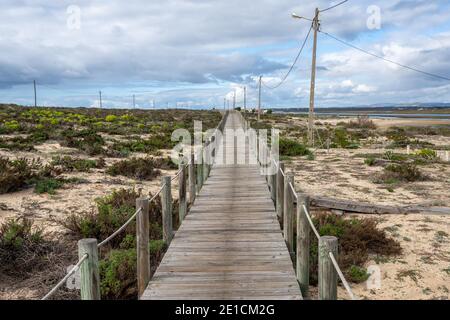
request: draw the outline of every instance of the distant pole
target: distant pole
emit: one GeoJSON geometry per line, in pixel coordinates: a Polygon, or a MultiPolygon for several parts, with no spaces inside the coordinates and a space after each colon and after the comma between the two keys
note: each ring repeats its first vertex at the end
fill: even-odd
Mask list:
{"type": "Polygon", "coordinates": [[[224,103],[223,108],[225,112],[226,109],[226,98],[224,98],[224,103]]]}
{"type": "Polygon", "coordinates": [[[34,106],[37,107],[37,99],[36,84],[36,80],[33,80],[34,88],[34,106]]]}
{"type": "Polygon", "coordinates": [[[246,86],[244,86],[244,111],[246,111],[246,94],[247,94],[246,90],[246,86]]]}
{"type": "Polygon", "coordinates": [[[317,40],[317,34],[319,27],[319,10],[317,7],[315,11],[315,16],[313,20],[314,38],[313,47],[312,64],[311,75],[310,98],[309,114],[308,127],[308,141],[310,145],[314,146],[314,110],[315,88],[316,62],[317,40]]]}
{"type": "Polygon", "coordinates": [[[133,109],[135,109],[135,96],[133,93],[133,109]]]}
{"type": "Polygon", "coordinates": [[[261,105],[261,90],[262,80],[262,76],[260,76],[259,79],[259,92],[258,105],[257,120],[260,121],[261,105]]]}
{"type": "Polygon", "coordinates": [[[236,107],[236,89],[234,89],[233,102],[233,111],[236,107]]]}
{"type": "Polygon", "coordinates": [[[99,91],[99,107],[102,108],[102,93],[103,92],[99,91]]]}
{"type": "Polygon", "coordinates": [[[231,101],[227,100],[227,108],[229,111],[230,107],[230,102],[231,101]]]}

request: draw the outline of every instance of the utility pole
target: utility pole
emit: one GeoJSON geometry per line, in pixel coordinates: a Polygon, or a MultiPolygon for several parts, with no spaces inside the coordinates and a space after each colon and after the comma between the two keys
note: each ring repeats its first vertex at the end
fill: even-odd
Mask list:
{"type": "Polygon", "coordinates": [[[230,102],[231,101],[227,100],[227,108],[229,111],[230,107],[230,102]]]}
{"type": "Polygon", "coordinates": [[[315,16],[313,20],[314,38],[313,47],[312,64],[311,75],[310,98],[309,112],[308,127],[308,141],[310,145],[314,146],[314,110],[315,88],[316,62],[317,40],[317,34],[319,27],[319,10],[317,7],[315,11],[315,16]]]}
{"type": "Polygon", "coordinates": [[[261,105],[261,90],[262,80],[262,76],[260,76],[259,79],[259,91],[258,106],[257,119],[258,123],[260,121],[261,105]]]}
{"type": "Polygon", "coordinates": [[[99,104],[100,110],[102,107],[102,93],[103,92],[99,91],[99,104]]]}
{"type": "Polygon", "coordinates": [[[236,89],[234,89],[233,102],[233,111],[236,107],[236,89]]]}
{"type": "Polygon", "coordinates": [[[133,109],[135,109],[135,96],[133,93],[133,109]]]}
{"type": "Polygon", "coordinates": [[[36,80],[33,80],[34,90],[34,106],[37,107],[37,99],[36,84],[36,80]]]}
{"type": "Polygon", "coordinates": [[[226,98],[224,98],[224,103],[223,108],[225,112],[226,109],[226,98]]]}
{"type": "Polygon", "coordinates": [[[244,86],[244,112],[246,112],[246,86],[244,86]]]}

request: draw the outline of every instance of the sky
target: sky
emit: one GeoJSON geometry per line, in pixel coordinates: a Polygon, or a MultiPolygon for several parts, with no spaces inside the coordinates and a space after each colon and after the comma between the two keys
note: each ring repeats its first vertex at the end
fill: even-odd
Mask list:
{"type": "MultiPolygon", "coordinates": [[[[243,86],[247,87],[249,108],[257,105],[259,75],[268,87],[277,85],[289,69],[311,26],[311,22],[305,19],[292,19],[291,12],[312,19],[316,7],[323,10],[341,1],[311,0],[135,0],[131,1],[109,0],[50,1],[46,0],[1,0],[0,8],[0,103],[34,104],[33,81],[36,80],[38,105],[48,106],[97,107],[101,90],[103,108],[133,108],[133,94],[137,108],[213,108],[223,108],[224,97],[231,101],[236,90],[236,106],[243,106],[243,86]]],[[[383,61],[346,46],[327,36],[325,32],[382,57],[431,73],[450,78],[450,0],[350,0],[336,8],[320,13],[320,30],[318,37],[316,88],[316,107],[345,107],[389,103],[450,102],[450,81],[417,73],[383,61]]],[[[282,85],[276,89],[262,88],[262,105],[267,108],[288,107],[308,107],[309,99],[313,39],[311,34],[295,67],[282,85]]]]}

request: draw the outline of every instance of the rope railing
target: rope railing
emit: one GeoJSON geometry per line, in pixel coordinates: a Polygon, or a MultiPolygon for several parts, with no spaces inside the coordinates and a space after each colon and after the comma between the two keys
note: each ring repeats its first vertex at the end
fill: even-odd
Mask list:
{"type": "Polygon", "coordinates": [[[69,272],[52,288],[41,300],[46,300],[55,294],[58,289],[78,270],[83,262],[88,258],[88,254],[85,254],[69,272]]]}
{"type": "Polygon", "coordinates": [[[329,252],[329,255],[335,269],[348,294],[352,300],[357,300],[357,299],[352,291],[350,286],[345,278],[332,252],[329,252]]]}
{"type": "Polygon", "coordinates": [[[318,240],[320,239],[320,235],[316,228],[308,211],[308,210],[304,204],[303,207],[302,205],[306,217],[313,232],[318,240]]]}
{"type": "Polygon", "coordinates": [[[102,247],[114,238],[130,224],[134,219],[142,210],[142,208],[139,208],[122,226],[104,240],[98,244],[98,248],[102,247]]]}
{"type": "MultiPolygon", "coordinates": [[[[83,262],[89,257],[89,254],[84,254],[78,261],[76,265],[40,300],[46,300],[53,296],[74,273],[78,271],[83,262]]],[[[135,211],[135,212],[125,223],[109,236],[105,239],[96,245],[97,250],[105,245],[113,239],[125,229],[139,214],[143,214],[143,208],[141,207],[135,211]]],[[[142,200],[148,201],[149,204],[154,200],[164,191],[168,184],[169,184],[177,178],[178,178],[185,168],[191,165],[195,164],[190,160],[179,169],[174,176],[164,182],[158,191],[150,198],[143,198],[142,200]]],[[[225,113],[218,125],[215,129],[214,134],[209,137],[208,140],[213,137],[217,137],[218,130],[223,130],[224,126],[228,113],[225,113]]],[[[202,179],[206,180],[207,176],[202,175],[202,179]]],[[[206,147],[206,143],[202,143],[202,148],[206,147]]],[[[139,285],[139,276],[138,274],[138,287],[139,285]]],[[[209,167],[206,173],[209,174],[209,167]]],[[[90,285],[98,285],[98,283],[90,285]]],[[[199,166],[205,166],[205,164],[199,166]]],[[[96,289],[99,290],[99,287],[96,289]]],[[[148,211],[147,216],[148,218],[148,211]]]]}

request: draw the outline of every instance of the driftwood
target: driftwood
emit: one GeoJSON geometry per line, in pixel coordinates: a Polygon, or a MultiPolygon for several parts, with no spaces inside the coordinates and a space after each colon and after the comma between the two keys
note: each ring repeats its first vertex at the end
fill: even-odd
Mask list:
{"type": "Polygon", "coordinates": [[[311,197],[311,206],[340,210],[347,212],[351,212],[367,214],[437,214],[450,215],[450,207],[438,207],[416,206],[395,206],[377,205],[366,203],[344,200],[321,197],[311,197]]]}

